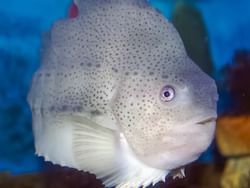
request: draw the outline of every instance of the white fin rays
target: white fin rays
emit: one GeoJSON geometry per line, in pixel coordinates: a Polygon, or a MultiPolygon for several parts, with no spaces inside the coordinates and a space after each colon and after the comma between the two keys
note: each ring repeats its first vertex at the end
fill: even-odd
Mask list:
{"type": "Polygon", "coordinates": [[[43,156],[46,160],[62,166],[66,166],[76,168],[80,170],[88,171],[95,174],[97,178],[102,179],[106,187],[118,186],[116,188],[136,188],[141,186],[145,187],[151,184],[154,184],[164,179],[169,172],[149,167],[140,162],[135,156],[131,150],[123,134],[118,132],[118,130],[114,130],[104,127],[93,122],[85,116],[80,114],[54,114],[54,116],[48,115],[43,116],[36,111],[34,115],[35,120],[34,129],[36,144],[36,152],[39,156],[43,156]]]}
{"type": "Polygon", "coordinates": [[[169,172],[149,167],[141,163],[134,155],[131,151],[122,133],[119,135],[117,130],[114,130],[101,126],[81,115],[72,115],[64,120],[69,121],[73,128],[73,148],[74,156],[77,168],[81,170],[85,170],[90,172],[96,174],[97,178],[102,179],[106,187],[111,187],[117,185],[117,188],[145,187],[152,183],[154,184],[164,179],[169,172]]]}
{"type": "Polygon", "coordinates": [[[101,126],[81,115],[75,115],[67,117],[73,128],[73,149],[76,165],[78,169],[88,171],[95,174],[99,178],[103,180],[106,186],[114,186],[122,181],[122,162],[120,162],[119,153],[119,141],[117,131],[101,126]]]}

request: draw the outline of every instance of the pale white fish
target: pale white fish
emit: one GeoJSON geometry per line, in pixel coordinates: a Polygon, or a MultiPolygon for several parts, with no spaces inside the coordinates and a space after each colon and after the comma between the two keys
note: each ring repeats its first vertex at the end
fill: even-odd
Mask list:
{"type": "Polygon", "coordinates": [[[55,23],[50,33],[45,34],[41,65],[34,77],[28,100],[32,110],[36,153],[53,163],[95,173],[97,177],[102,179],[106,187],[115,186],[120,188],[146,186],[164,180],[167,174],[174,172],[173,176],[177,177],[185,175],[183,169],[185,165],[197,159],[209,146],[214,136],[216,114],[217,90],[214,80],[204,73],[187,55],[182,42],[175,28],[157,11],[144,0],[76,0],[80,15],[73,19],[62,20],[55,23]]]}

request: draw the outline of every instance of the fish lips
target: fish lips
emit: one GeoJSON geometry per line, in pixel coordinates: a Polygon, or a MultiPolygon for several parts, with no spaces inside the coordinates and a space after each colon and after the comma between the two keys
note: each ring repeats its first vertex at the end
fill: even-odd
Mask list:
{"type": "Polygon", "coordinates": [[[216,122],[217,117],[211,116],[213,117],[209,117],[196,123],[197,124],[204,125],[208,125],[214,122],[216,122]]]}

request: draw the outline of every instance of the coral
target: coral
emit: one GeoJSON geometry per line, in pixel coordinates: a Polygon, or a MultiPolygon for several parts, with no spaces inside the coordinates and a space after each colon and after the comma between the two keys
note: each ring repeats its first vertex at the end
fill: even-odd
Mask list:
{"type": "Polygon", "coordinates": [[[250,157],[244,157],[240,158],[233,158],[228,160],[226,164],[226,167],[223,174],[221,181],[221,187],[224,188],[249,188],[250,186],[250,157]]]}
{"type": "Polygon", "coordinates": [[[223,116],[225,117],[220,117],[217,121],[216,139],[219,150],[222,155],[227,157],[238,156],[250,155],[250,116],[223,116]]]}
{"type": "Polygon", "coordinates": [[[226,116],[219,118],[217,122],[216,139],[219,149],[222,155],[228,158],[226,162],[225,167],[221,181],[222,188],[250,188],[250,116],[243,115],[241,116],[226,116]]]}
{"type": "Polygon", "coordinates": [[[173,19],[172,21],[179,33],[183,41],[186,48],[187,52],[189,55],[200,68],[205,72],[211,76],[212,76],[213,72],[213,67],[209,47],[208,35],[201,13],[195,7],[188,3],[184,1],[179,1],[176,5],[176,6],[173,13],[173,19]]]}

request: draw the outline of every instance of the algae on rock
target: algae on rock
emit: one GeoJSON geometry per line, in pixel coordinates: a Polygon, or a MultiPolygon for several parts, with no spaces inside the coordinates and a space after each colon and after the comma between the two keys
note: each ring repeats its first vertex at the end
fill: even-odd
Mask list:
{"type": "Polygon", "coordinates": [[[205,72],[211,76],[213,75],[213,66],[209,47],[208,34],[201,14],[198,9],[197,9],[189,3],[182,1],[178,1],[173,12],[173,17],[172,21],[174,25],[178,31],[183,41],[186,48],[188,54],[195,63],[205,72]]]}
{"type": "Polygon", "coordinates": [[[240,158],[235,158],[229,159],[226,163],[226,167],[223,174],[221,181],[221,187],[224,188],[249,188],[250,186],[250,157],[244,157],[240,158]]]}
{"type": "Polygon", "coordinates": [[[239,116],[225,116],[221,117],[217,120],[216,139],[217,144],[220,152],[224,157],[238,157],[250,155],[250,116],[248,115],[243,115],[239,116]]]}

